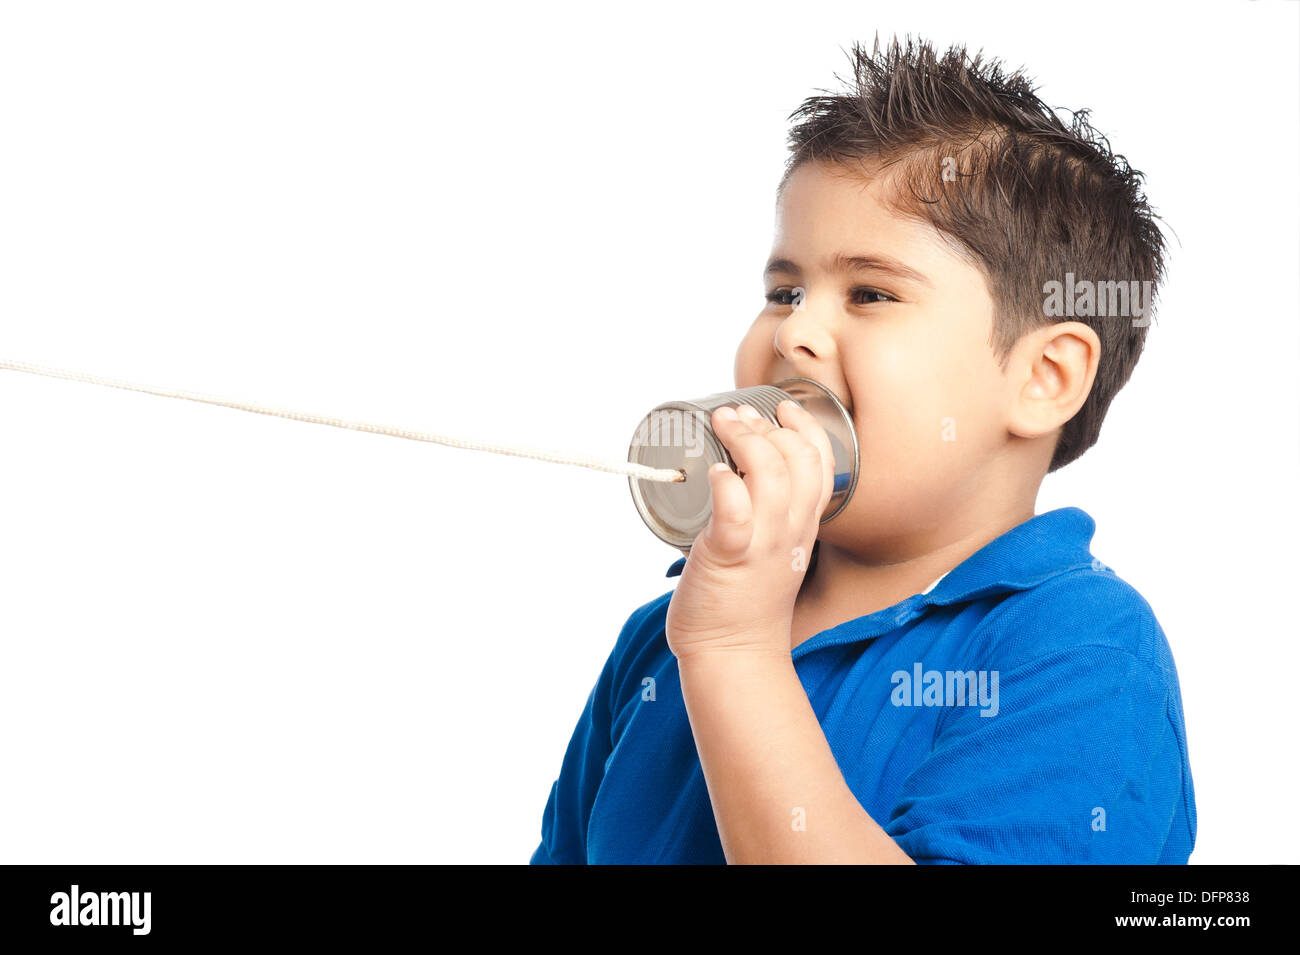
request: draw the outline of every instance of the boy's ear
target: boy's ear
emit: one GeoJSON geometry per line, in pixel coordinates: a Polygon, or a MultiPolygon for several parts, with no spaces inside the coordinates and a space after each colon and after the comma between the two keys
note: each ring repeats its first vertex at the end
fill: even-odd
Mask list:
{"type": "Polygon", "coordinates": [[[1080,322],[1062,322],[1043,326],[1024,335],[1013,347],[1008,363],[1008,373],[1012,389],[1008,429],[1018,437],[1034,438],[1049,434],[1069,421],[1083,405],[1095,380],[1100,354],[1100,342],[1095,330],[1080,322]]]}

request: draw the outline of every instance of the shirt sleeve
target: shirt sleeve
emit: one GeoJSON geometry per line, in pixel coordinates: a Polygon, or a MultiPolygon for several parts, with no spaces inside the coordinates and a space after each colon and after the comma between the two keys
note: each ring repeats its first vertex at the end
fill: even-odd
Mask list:
{"type": "Polygon", "coordinates": [[[558,778],[554,782],[543,814],[540,843],[530,858],[530,864],[587,864],[586,836],[592,807],[604,775],[604,767],[612,752],[611,728],[613,704],[613,689],[620,663],[632,640],[639,635],[643,622],[657,609],[665,605],[670,592],[636,610],[624,624],[618,639],[586,701],[565,753],[558,778]]]}
{"type": "Polygon", "coordinates": [[[586,864],[586,831],[592,806],[603,775],[604,764],[611,752],[609,729],[610,720],[609,693],[613,663],[612,654],[590,694],[568,745],[558,778],[554,781],[543,815],[540,843],[530,859],[530,864],[586,864]]]}
{"type": "Polygon", "coordinates": [[[1123,647],[1100,643],[1064,647],[1037,655],[1005,672],[987,674],[994,706],[948,706],[940,717],[931,754],[906,779],[885,831],[919,864],[1154,864],[1161,860],[1172,829],[1181,824],[1185,747],[1171,714],[1177,692],[1158,665],[1123,647]]]}

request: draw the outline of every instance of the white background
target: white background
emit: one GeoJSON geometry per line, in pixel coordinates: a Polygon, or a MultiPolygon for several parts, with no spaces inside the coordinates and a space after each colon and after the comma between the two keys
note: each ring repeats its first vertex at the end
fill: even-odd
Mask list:
{"type": "MultiPolygon", "coordinates": [[[[1093,552],[1146,595],[1168,635],[1180,674],[1200,824],[1193,862],[1300,862],[1294,811],[1297,542],[1297,4],[1293,2],[1005,4],[967,2],[582,5],[223,2],[0,4],[0,358],[430,430],[618,456],[650,406],[732,387],[733,351],[758,310],[789,112],[819,89],[839,89],[851,43],[908,31],[1026,65],[1051,105],[1093,108],[1093,121],[1147,178],[1148,195],[1174,231],[1169,277],[1141,364],[1114,404],[1097,447],[1044,484],[1038,509],[1083,506],[1099,523],[1093,552]]],[[[537,843],[544,804],[584,701],[629,613],[671,588],[663,572],[679,555],[642,526],[624,478],[0,370],[0,861],[54,863],[301,862],[526,862],[537,843]]]]}

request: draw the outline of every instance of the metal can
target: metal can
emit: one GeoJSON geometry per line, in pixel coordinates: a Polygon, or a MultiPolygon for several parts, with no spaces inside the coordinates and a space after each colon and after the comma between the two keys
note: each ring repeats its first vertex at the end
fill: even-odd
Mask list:
{"type": "Polygon", "coordinates": [[[809,378],[788,378],[777,383],[723,392],[688,401],[670,401],[655,407],[640,423],[629,447],[629,460],[656,468],[679,469],[686,475],[683,482],[655,482],[629,477],[632,498],[644,522],[656,536],[686,553],[710,520],[712,500],[707,471],[716,462],[724,462],[734,471],[738,469],[733,459],[711,428],[712,412],[723,406],[751,405],[766,419],[779,425],[776,409],[781,400],[792,399],[811,413],[826,431],[834,456],[834,490],[819,523],[827,523],[843,510],[855,491],[859,469],[859,448],[851,414],[832,392],[809,378]]]}

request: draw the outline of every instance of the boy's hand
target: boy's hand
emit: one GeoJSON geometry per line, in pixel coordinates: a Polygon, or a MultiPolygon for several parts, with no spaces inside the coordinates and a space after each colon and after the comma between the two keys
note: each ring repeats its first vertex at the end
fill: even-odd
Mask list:
{"type": "Polygon", "coordinates": [[[810,413],[789,399],[776,408],[781,428],[758,416],[736,416],[736,409],[720,408],[712,416],[712,428],[732,456],[743,478],[722,464],[708,471],[713,508],[708,526],[696,537],[666,614],[666,634],[669,647],[678,658],[697,653],[752,651],[790,656],[790,627],[794,605],[822,516],[833,492],[833,453],[824,429],[810,413]]]}

